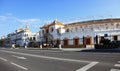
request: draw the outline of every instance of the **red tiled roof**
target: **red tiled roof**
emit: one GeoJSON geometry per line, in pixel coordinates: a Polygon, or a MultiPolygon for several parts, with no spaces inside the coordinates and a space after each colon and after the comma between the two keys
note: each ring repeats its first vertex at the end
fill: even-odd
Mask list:
{"type": "Polygon", "coordinates": [[[40,29],[44,28],[54,25],[64,25],[64,24],[56,20],[54,20],[51,24],[47,24],[39,28],[42,28],[40,29]]]}
{"type": "Polygon", "coordinates": [[[80,22],[76,22],[68,24],[65,25],[64,28],[69,28],[75,26],[82,26],[94,24],[105,24],[109,23],[107,24],[114,22],[120,22],[120,18],[114,18],[110,19],[105,19],[93,20],[80,22]]]}

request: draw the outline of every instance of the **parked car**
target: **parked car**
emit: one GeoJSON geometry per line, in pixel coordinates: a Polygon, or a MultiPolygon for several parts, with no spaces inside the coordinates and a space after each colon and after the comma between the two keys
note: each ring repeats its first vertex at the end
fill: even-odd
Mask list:
{"type": "Polygon", "coordinates": [[[95,49],[112,49],[120,47],[120,41],[111,41],[107,39],[104,39],[100,41],[100,44],[95,44],[95,49]]]}

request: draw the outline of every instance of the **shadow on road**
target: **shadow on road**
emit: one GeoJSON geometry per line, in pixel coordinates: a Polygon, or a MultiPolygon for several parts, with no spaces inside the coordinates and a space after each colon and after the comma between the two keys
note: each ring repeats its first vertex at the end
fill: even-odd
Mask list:
{"type": "Polygon", "coordinates": [[[120,49],[88,49],[89,50],[76,51],[79,52],[88,52],[101,53],[120,53],[120,49]]]}

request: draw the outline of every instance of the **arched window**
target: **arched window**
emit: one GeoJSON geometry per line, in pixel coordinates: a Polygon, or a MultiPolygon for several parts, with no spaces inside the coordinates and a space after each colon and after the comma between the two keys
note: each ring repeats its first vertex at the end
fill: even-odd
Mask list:
{"type": "Polygon", "coordinates": [[[95,29],[91,28],[92,31],[95,29]]]}
{"type": "Polygon", "coordinates": [[[46,29],[46,33],[49,33],[49,29],[46,29]]]}
{"type": "Polygon", "coordinates": [[[116,28],[118,28],[120,26],[119,22],[117,25],[116,23],[116,28]]]}
{"type": "Polygon", "coordinates": [[[66,29],[66,32],[69,32],[69,29],[66,29]]]}
{"type": "Polygon", "coordinates": [[[82,28],[82,26],[79,27],[82,28]]]}
{"type": "Polygon", "coordinates": [[[76,31],[78,31],[78,27],[76,27],[76,31]]]}
{"type": "Polygon", "coordinates": [[[84,31],[83,27],[82,30],[83,31],[84,31]]]}
{"type": "Polygon", "coordinates": [[[44,30],[42,30],[43,35],[44,34],[44,30]]]}
{"type": "Polygon", "coordinates": [[[58,28],[57,31],[58,35],[60,33],[58,28]]]}
{"type": "Polygon", "coordinates": [[[110,27],[106,26],[106,30],[107,29],[110,27]]]}
{"type": "Polygon", "coordinates": [[[52,26],[51,28],[51,32],[55,31],[54,30],[52,26]]]}

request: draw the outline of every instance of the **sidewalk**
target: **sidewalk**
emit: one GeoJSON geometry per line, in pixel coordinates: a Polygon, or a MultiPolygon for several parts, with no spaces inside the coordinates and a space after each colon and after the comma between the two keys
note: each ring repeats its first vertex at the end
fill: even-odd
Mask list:
{"type": "Polygon", "coordinates": [[[95,48],[63,48],[60,50],[67,51],[76,51],[89,50],[93,50],[95,48]]]}
{"type": "Polygon", "coordinates": [[[103,53],[120,53],[120,48],[115,48],[117,49],[95,49],[85,50],[80,51],[82,52],[90,52],[103,53]]]}
{"type": "Polygon", "coordinates": [[[33,49],[38,50],[54,50],[67,51],[76,51],[89,50],[94,50],[94,48],[60,48],[62,49],[58,48],[41,48],[43,49],[39,48],[24,48],[26,49],[30,49],[33,50],[31,49],[35,50],[33,49]]]}
{"type": "MultiPolygon", "coordinates": [[[[39,48],[31,48],[27,47],[29,48],[10,48],[13,49],[22,49],[35,50],[46,50],[59,51],[70,51],[83,52],[101,52],[108,53],[106,52],[111,53],[120,53],[120,48],[112,49],[102,49],[88,48],[60,48],[62,49],[58,48],[41,48],[43,49],[39,48]]],[[[5,49],[7,48],[2,47],[1,49],[5,49]]]]}
{"type": "Polygon", "coordinates": [[[34,50],[32,49],[39,50],[51,50],[55,51],[53,50],[58,51],[70,51],[83,52],[93,52],[106,53],[120,53],[120,48],[114,49],[102,49],[88,48],[60,48],[62,49],[56,48],[41,48],[43,49],[37,48],[27,48],[25,49],[30,49],[34,50]]]}

